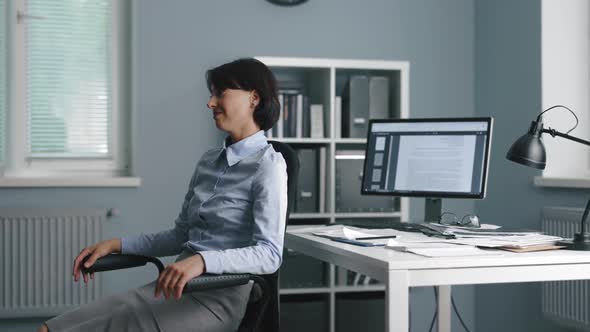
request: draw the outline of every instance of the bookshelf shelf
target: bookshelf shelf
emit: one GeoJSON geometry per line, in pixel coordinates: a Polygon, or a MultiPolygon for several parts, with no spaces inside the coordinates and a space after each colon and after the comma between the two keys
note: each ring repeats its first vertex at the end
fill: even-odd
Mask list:
{"type": "Polygon", "coordinates": [[[335,139],[335,143],[338,144],[366,144],[366,139],[362,138],[337,138],[339,139],[335,139]]]}
{"type": "Polygon", "coordinates": [[[353,286],[338,286],[334,287],[334,292],[339,293],[365,292],[376,292],[385,291],[385,285],[379,284],[375,285],[371,285],[353,286]]]}
{"type": "Polygon", "coordinates": [[[268,139],[280,141],[285,143],[296,144],[330,144],[332,140],[325,138],[324,139],[318,138],[270,138],[268,139]]]}
{"type": "Polygon", "coordinates": [[[279,293],[282,295],[306,294],[330,293],[334,290],[328,287],[318,287],[316,288],[292,288],[280,289],[279,293]]]}
{"type": "Polygon", "coordinates": [[[280,295],[308,294],[331,293],[344,293],[367,292],[378,292],[385,291],[385,285],[379,284],[373,285],[346,286],[325,287],[309,288],[284,288],[280,289],[280,295]]]}
{"type": "MultiPolygon", "coordinates": [[[[271,69],[277,78],[282,108],[280,126],[266,133],[269,138],[290,144],[298,150],[301,162],[300,181],[294,210],[289,217],[293,224],[314,225],[344,223],[351,221],[356,224],[372,221],[378,223],[389,218],[408,221],[408,198],[392,198],[385,201],[383,196],[360,196],[360,183],[366,138],[369,118],[409,118],[409,62],[403,61],[278,57],[256,57],[271,69]],[[354,89],[353,81],[366,82],[366,95],[363,89],[359,96],[354,89]],[[318,199],[318,203],[311,205],[301,197],[318,199]],[[359,100],[366,101],[367,108],[360,106],[359,100]],[[382,210],[392,212],[373,212],[382,210]],[[317,149],[317,153],[309,152],[317,149]]],[[[330,309],[328,327],[330,332],[336,332],[337,296],[347,296],[346,293],[367,294],[384,292],[385,288],[383,284],[353,285],[348,282],[341,284],[344,268],[326,264],[327,272],[326,287],[289,288],[280,290],[281,301],[308,299],[310,305],[317,304],[319,295],[330,309]]],[[[299,258],[290,265],[288,257],[283,264],[281,278],[289,278],[287,271],[307,271],[318,268],[318,261],[299,258]]],[[[298,281],[294,272],[291,280],[298,281]]],[[[363,276],[356,275],[358,279],[365,280],[363,276]]]]}
{"type": "Polygon", "coordinates": [[[333,216],[336,218],[401,218],[403,213],[399,212],[351,212],[349,213],[337,213],[333,216]]]}
{"type": "Polygon", "coordinates": [[[293,213],[290,215],[290,219],[328,219],[332,216],[328,213],[293,213]]]}

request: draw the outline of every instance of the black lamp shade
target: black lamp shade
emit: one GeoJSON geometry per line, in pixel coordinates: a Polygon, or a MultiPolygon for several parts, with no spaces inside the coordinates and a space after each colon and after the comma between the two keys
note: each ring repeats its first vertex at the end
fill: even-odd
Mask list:
{"type": "Polygon", "coordinates": [[[539,129],[542,128],[542,125],[538,126],[537,122],[533,122],[528,133],[522,136],[512,145],[505,158],[514,162],[539,169],[544,169],[546,165],[546,154],[544,145],[541,138],[541,133],[539,129]]]}

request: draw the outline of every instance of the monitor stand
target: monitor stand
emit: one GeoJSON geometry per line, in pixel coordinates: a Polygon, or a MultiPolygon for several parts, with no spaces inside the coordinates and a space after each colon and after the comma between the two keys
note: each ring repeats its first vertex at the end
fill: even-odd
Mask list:
{"type": "Polygon", "coordinates": [[[440,217],[442,213],[442,199],[438,198],[427,198],[429,197],[425,198],[425,211],[424,218],[425,222],[438,222],[440,217]]]}

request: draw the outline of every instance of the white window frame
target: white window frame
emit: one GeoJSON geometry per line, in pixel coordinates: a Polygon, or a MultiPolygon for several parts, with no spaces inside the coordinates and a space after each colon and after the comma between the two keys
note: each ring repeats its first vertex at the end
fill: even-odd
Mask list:
{"type": "Polygon", "coordinates": [[[140,178],[132,177],[131,160],[131,125],[130,90],[127,83],[130,78],[125,73],[131,74],[131,70],[122,71],[128,58],[126,53],[131,51],[126,45],[125,39],[131,39],[131,35],[123,26],[128,22],[121,22],[127,15],[127,11],[131,12],[130,2],[115,0],[112,7],[112,74],[112,116],[109,136],[111,159],[97,158],[55,158],[38,155],[33,158],[27,157],[28,148],[27,143],[26,79],[25,28],[26,21],[22,23],[17,22],[17,12],[26,13],[24,0],[9,1],[8,11],[9,17],[9,38],[7,63],[11,70],[8,74],[9,87],[13,87],[8,93],[6,151],[5,165],[0,169],[0,187],[62,187],[114,187],[140,186],[140,178]]]}
{"type": "MultiPolygon", "coordinates": [[[[590,4],[585,0],[570,0],[566,1],[542,0],[541,20],[542,26],[541,34],[542,66],[542,109],[558,104],[562,104],[572,109],[579,118],[579,125],[570,135],[590,141],[590,60],[590,4]]],[[[590,147],[576,142],[544,134],[543,139],[547,154],[547,165],[541,176],[535,177],[534,182],[537,186],[549,187],[590,188],[590,147]]],[[[573,116],[565,109],[555,109],[544,115],[544,126],[553,128],[562,132],[569,130],[575,123],[573,116]]]]}

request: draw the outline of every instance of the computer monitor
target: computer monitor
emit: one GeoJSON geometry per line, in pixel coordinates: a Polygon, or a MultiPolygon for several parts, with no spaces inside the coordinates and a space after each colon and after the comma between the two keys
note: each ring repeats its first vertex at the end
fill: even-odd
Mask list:
{"type": "Polygon", "coordinates": [[[408,196],[434,198],[470,198],[481,199],[485,197],[493,119],[488,117],[483,118],[392,119],[382,120],[371,120],[369,125],[361,194],[408,196]]]}

